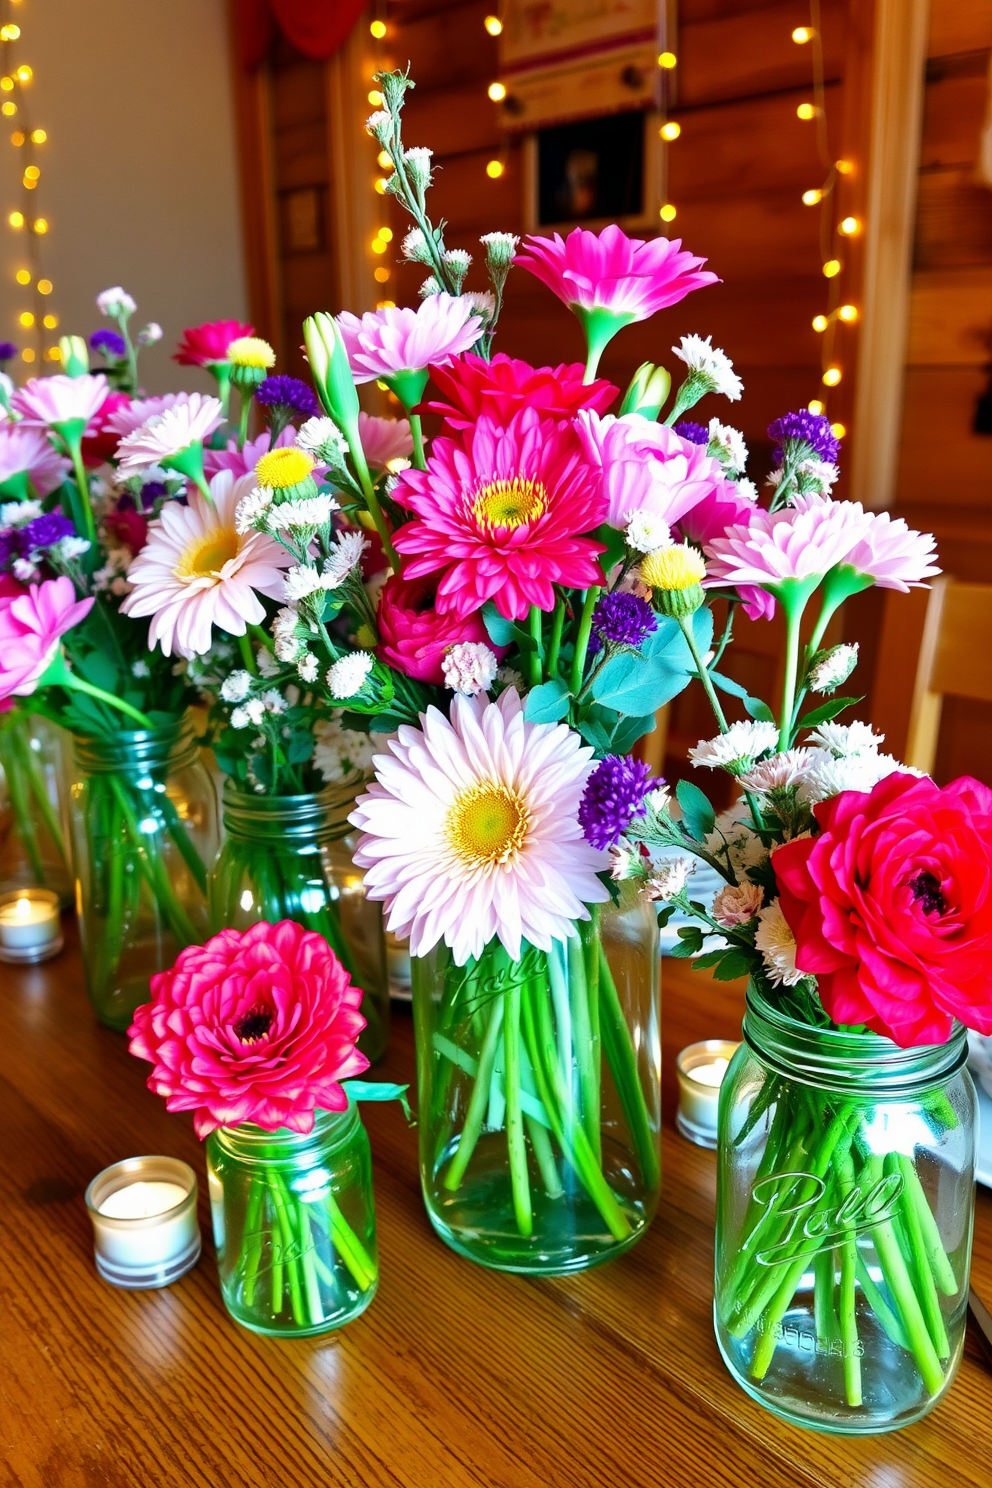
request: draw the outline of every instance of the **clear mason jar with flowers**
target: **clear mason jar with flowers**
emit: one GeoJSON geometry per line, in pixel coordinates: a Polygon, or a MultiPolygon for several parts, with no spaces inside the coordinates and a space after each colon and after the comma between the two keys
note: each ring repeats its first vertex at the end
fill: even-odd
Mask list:
{"type": "Polygon", "coordinates": [[[73,903],[73,891],[62,819],[61,794],[64,783],[64,757],[65,737],[59,728],[40,715],[15,706],[6,712],[0,722],[0,895],[28,887],[45,887],[57,893],[64,909],[73,903]]]}

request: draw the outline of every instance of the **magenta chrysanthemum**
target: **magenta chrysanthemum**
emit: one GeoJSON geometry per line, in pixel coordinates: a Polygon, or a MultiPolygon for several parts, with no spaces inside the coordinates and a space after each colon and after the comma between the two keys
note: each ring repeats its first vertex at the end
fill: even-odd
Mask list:
{"type": "Polygon", "coordinates": [[[423,955],[443,940],[460,966],[498,937],[512,959],[519,959],[524,941],[545,951],[574,933],[574,921],[589,918],[587,905],[605,901],[609,895],[596,875],[608,867],[608,857],[586,842],[577,815],[592,764],[592,752],[567,725],[528,723],[516,691],[509,687],[495,703],[459,695],[452,701],[450,722],[434,707],[421,717],[421,728],[402,726],[374,762],[376,778],[349,818],[363,832],[354,861],[364,871],[368,897],[385,902],[390,932],[409,940],[412,955],[423,955]]]}
{"type": "Polygon", "coordinates": [[[605,520],[613,527],[623,530],[634,512],[643,510],[672,525],[704,500],[728,486],[720,463],[705,453],[705,448],[677,435],[673,429],[635,413],[618,417],[587,411],[579,413],[576,428],[588,459],[601,470],[602,492],[607,508],[605,520]]]}
{"type": "Polygon", "coordinates": [[[425,403],[425,410],[441,414],[452,428],[467,428],[485,413],[503,424],[524,407],[531,407],[549,418],[571,418],[583,407],[603,413],[617,395],[617,388],[602,378],[586,385],[583,379],[584,369],[581,363],[535,368],[523,361],[499,352],[489,361],[473,353],[466,353],[447,368],[432,369],[432,378],[443,397],[425,403]]]}
{"type": "Polygon", "coordinates": [[[523,249],[516,255],[515,263],[530,271],[566,304],[587,311],[601,309],[630,321],[642,320],[678,302],[695,289],[718,282],[718,276],[701,268],[706,261],[681,250],[681,240],[656,239],[645,241],[628,237],[617,225],[607,226],[600,234],[576,227],[564,241],[557,233],[549,238],[529,236],[523,249]]]}
{"type": "Polygon", "coordinates": [[[774,591],[785,580],[808,580],[825,574],[837,564],[844,562],[869,529],[870,517],[858,503],[821,500],[802,509],[790,508],[773,513],[756,509],[748,526],[732,525],[723,536],[706,543],[707,573],[703,587],[754,585],[774,591]]]}
{"type": "Polygon", "coordinates": [[[491,598],[505,618],[522,619],[533,604],[548,612],[554,607],[554,584],[582,588],[604,583],[597,556],[604,548],[584,536],[602,523],[606,508],[598,472],[585,458],[572,427],[541,419],[534,410],[523,410],[504,428],[485,416],[457,439],[436,438],[426,471],[405,470],[392,493],[395,500],[417,513],[417,519],[400,528],[394,540],[398,551],[411,557],[404,567],[404,578],[413,579],[444,571],[437,588],[437,610],[469,615],[491,598]]]}
{"type": "Polygon", "coordinates": [[[192,1110],[195,1131],[201,1139],[219,1127],[249,1122],[271,1131],[283,1127],[306,1134],[313,1129],[314,1108],[339,1112],[348,1106],[340,1081],[363,1072],[369,1062],[354,1044],[366,1021],[359,1011],[362,993],[322,936],[288,920],[273,925],[262,920],[243,932],[225,928],[204,945],[191,945],[181,952],[173,969],[151,976],[152,1001],[138,1008],[129,1031],[130,1053],[153,1064],[147,1086],[165,1099],[170,1111],[192,1110]]]}
{"type": "Polygon", "coordinates": [[[466,299],[440,294],[426,297],[416,310],[395,306],[357,316],[345,311],[336,318],[355,381],[359,384],[405,371],[424,369],[432,363],[443,363],[474,345],[483,329],[482,320],[472,315],[472,304],[466,299]]]}

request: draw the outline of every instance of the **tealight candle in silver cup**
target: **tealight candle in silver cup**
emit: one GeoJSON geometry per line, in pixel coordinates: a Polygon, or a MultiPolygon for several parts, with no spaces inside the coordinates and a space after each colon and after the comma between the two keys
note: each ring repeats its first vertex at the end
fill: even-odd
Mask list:
{"type": "Polygon", "coordinates": [[[731,1059],[739,1046],[737,1042],[718,1039],[710,1039],[693,1044],[682,1050],[676,1059],[680,1094],[676,1123],[680,1132],[689,1140],[700,1146],[712,1149],[717,1147],[719,1095],[721,1085],[731,1059]]]}
{"type": "Polygon", "coordinates": [[[202,1246],[197,1214],[197,1179],[193,1168],[179,1160],[158,1155],[127,1159],[103,1170],[91,1182],[84,1197],[93,1227],[96,1265],[100,1276],[114,1286],[131,1289],[163,1288],[177,1280],[196,1264],[202,1246]]]}
{"type": "Polygon", "coordinates": [[[31,887],[12,891],[0,897],[0,961],[15,964],[31,964],[47,960],[60,952],[63,947],[59,896],[51,890],[31,887]]]}

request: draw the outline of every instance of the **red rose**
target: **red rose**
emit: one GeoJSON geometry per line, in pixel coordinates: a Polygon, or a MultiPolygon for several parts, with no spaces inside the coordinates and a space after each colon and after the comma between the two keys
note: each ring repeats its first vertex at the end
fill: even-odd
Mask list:
{"type": "Polygon", "coordinates": [[[460,642],[483,642],[501,659],[506,650],[493,646],[479,612],[463,617],[450,612],[440,615],[434,608],[437,583],[433,578],[408,581],[392,576],[383,585],[377,616],[380,635],[379,654],[382,659],[407,676],[438,686],[444,686],[442,662],[447,650],[460,642]]]}
{"type": "Polygon", "coordinates": [[[779,846],[772,855],[782,910],[797,940],[796,967],[816,975],[822,1005],[836,1023],[864,1025],[904,1046],[945,1042],[956,1018],[986,1034],[992,1031],[992,790],[966,776],[941,789],[931,780],[898,772],[879,782],[870,793],[848,791],[814,807],[820,834],[779,846]]]}

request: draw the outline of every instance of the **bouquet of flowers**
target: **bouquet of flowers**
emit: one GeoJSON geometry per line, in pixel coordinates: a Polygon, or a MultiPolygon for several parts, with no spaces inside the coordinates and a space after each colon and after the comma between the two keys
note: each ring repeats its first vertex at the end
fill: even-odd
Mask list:
{"type": "Polygon", "coordinates": [[[358,1010],[362,994],[322,937],[290,921],[257,923],[243,933],[226,929],[205,944],[186,947],[172,969],[151,977],[152,1001],[138,1008],[129,1032],[131,1053],[154,1065],[147,1084],[174,1111],[192,1111],[196,1134],[206,1142],[215,1238],[224,1302],[237,1320],[257,1331],[311,1333],[338,1326],[364,1309],[374,1294],[377,1271],[367,1140],[351,1099],[348,1077],[360,1074],[369,1063],[354,1044],[365,1022],[358,1010]]]}

